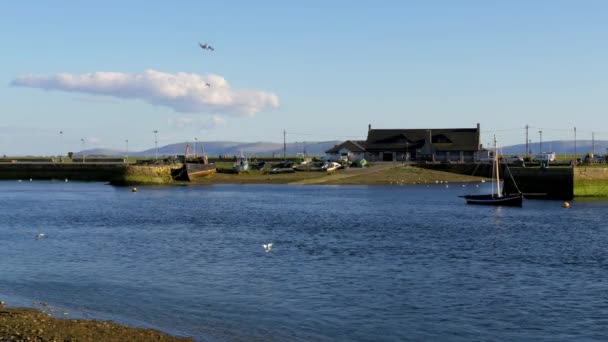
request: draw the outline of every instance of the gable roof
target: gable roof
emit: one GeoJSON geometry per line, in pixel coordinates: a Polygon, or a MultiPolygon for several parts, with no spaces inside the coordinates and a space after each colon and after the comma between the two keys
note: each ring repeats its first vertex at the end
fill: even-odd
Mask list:
{"type": "Polygon", "coordinates": [[[366,141],[348,140],[347,141],[335,146],[324,152],[327,153],[339,153],[340,150],[344,148],[352,152],[358,152],[362,153],[366,151],[365,150],[366,141]]]}
{"type": "Polygon", "coordinates": [[[432,145],[436,150],[445,151],[477,151],[479,146],[479,138],[477,128],[446,128],[442,129],[372,129],[368,131],[367,143],[366,147],[367,151],[386,151],[412,149],[418,149],[425,145],[426,140],[430,132],[432,139],[432,145]]]}

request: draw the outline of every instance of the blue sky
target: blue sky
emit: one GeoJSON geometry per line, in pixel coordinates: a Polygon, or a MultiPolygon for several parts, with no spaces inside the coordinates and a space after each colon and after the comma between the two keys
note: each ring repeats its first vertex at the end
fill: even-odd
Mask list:
{"type": "Polygon", "coordinates": [[[85,139],[85,146],[124,149],[126,138],[132,151],[154,147],[154,130],[158,130],[159,145],[191,140],[282,141],[282,131],[286,128],[288,141],[365,138],[368,122],[375,128],[419,128],[472,127],[481,122],[484,144],[495,134],[502,145],[524,143],[524,125],[531,125],[531,140],[538,141],[538,130],[543,130],[543,141],[573,138],[572,127],[577,126],[579,139],[592,138],[608,140],[608,115],[604,114],[608,100],[608,46],[608,1],[514,1],[504,2],[472,1],[315,1],[297,2],[278,1],[180,2],[110,1],[87,4],[77,1],[38,2],[22,1],[0,4],[0,38],[3,45],[0,72],[0,154],[53,154],[82,148],[81,139],[85,139]],[[169,81],[193,93],[187,98],[169,98],[164,92],[169,81]],[[112,71],[125,80],[120,87],[108,83],[107,74],[87,74],[112,71]],[[214,45],[215,51],[204,51],[197,46],[199,41],[214,45]],[[199,89],[199,85],[211,80],[213,87],[199,89]],[[161,75],[160,81],[149,75],[161,75]]]}

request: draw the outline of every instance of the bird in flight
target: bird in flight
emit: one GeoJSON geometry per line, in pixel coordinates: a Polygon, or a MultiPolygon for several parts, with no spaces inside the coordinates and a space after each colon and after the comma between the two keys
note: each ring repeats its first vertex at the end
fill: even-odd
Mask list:
{"type": "Polygon", "coordinates": [[[214,51],[214,48],[206,43],[205,44],[201,44],[199,41],[199,46],[204,50],[214,51]]]}
{"type": "Polygon", "coordinates": [[[205,83],[205,84],[207,87],[211,87],[211,84],[209,83],[205,83]]]}

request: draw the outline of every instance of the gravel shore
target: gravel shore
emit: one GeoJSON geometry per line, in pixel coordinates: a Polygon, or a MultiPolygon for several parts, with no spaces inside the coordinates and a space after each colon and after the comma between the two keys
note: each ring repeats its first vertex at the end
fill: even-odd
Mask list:
{"type": "Polygon", "coordinates": [[[131,328],[108,321],[101,321],[74,319],[58,318],[43,310],[27,308],[10,308],[5,306],[3,302],[0,302],[0,341],[5,342],[38,341],[42,342],[53,341],[61,342],[74,341],[82,342],[127,341],[193,341],[193,339],[187,338],[174,337],[152,329],[131,328]]]}

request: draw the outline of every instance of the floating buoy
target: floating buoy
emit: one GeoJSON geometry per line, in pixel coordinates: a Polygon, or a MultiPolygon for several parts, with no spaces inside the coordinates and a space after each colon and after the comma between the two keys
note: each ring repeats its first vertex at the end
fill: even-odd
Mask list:
{"type": "Polygon", "coordinates": [[[137,188],[135,187],[134,187],[130,190],[133,192],[137,192],[137,188]]]}
{"type": "Polygon", "coordinates": [[[562,207],[565,208],[569,208],[570,206],[569,202],[563,202],[562,207]]]}

